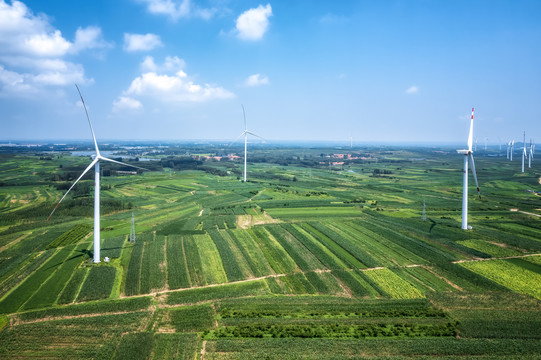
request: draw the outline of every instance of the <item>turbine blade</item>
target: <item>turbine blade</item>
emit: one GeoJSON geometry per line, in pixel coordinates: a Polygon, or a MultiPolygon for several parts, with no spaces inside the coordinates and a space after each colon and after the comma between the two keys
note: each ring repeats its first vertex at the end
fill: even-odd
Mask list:
{"type": "Polygon", "coordinates": [[[86,115],[87,119],[89,123],[92,134],[93,139],[97,155],[99,155],[99,150],[94,132],[89,116],[87,110],[85,103],[79,88],[77,84],[75,84],[76,87],[81,99],[86,115]]]}
{"type": "Polygon", "coordinates": [[[472,108],[472,112],[470,126],[469,134],[468,139],[467,146],[468,144],[468,149],[471,153],[472,149],[473,141],[473,124],[474,108],[472,108]]]}
{"type": "Polygon", "coordinates": [[[245,110],[243,105],[240,106],[242,106],[244,119],[245,131],[247,131],[247,124],[246,119],[245,110]]]}
{"type": "Polygon", "coordinates": [[[480,200],[481,198],[481,196],[478,182],[476,172],[475,165],[474,161],[473,154],[470,153],[469,158],[470,158],[472,173],[474,177],[475,182],[479,197],[480,200]]]}
{"type": "Polygon", "coordinates": [[[228,145],[228,147],[230,146],[238,140],[243,136],[245,135],[246,131],[243,131],[237,138],[228,145]]]}
{"type": "Polygon", "coordinates": [[[264,138],[249,131],[246,131],[246,133],[259,138],[266,141],[266,139],[264,139],[264,138]]]}
{"type": "Polygon", "coordinates": [[[100,159],[111,162],[135,168],[140,169],[145,171],[149,171],[149,170],[144,168],[129,164],[118,161],[104,157],[100,156],[100,159]]]}
{"type": "Polygon", "coordinates": [[[63,196],[60,200],[56,205],[50,214],[47,219],[48,222],[49,220],[59,205],[70,191],[79,181],[99,160],[99,159],[97,156],[76,180],[63,196]]]}

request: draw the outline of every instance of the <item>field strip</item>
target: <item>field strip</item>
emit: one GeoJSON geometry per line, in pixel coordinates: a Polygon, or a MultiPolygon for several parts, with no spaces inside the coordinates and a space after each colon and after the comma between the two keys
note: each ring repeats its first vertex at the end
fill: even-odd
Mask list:
{"type": "MultiPolygon", "coordinates": [[[[75,315],[57,316],[50,316],[37,319],[27,320],[20,320],[16,314],[12,314],[10,322],[10,326],[16,326],[24,324],[28,324],[41,322],[57,320],[65,320],[81,318],[88,318],[101,316],[108,315],[115,315],[146,311],[150,310],[148,308],[142,309],[128,311],[108,312],[91,313],[75,315]]],[[[31,310],[34,311],[40,311],[38,310],[31,310]]]]}
{"type": "Polygon", "coordinates": [[[0,248],[0,252],[2,252],[13,245],[17,244],[19,242],[33,233],[31,231],[27,233],[22,235],[16,239],[8,243],[2,247],[0,248]]]}
{"type": "Polygon", "coordinates": [[[468,259],[464,260],[453,261],[452,263],[462,263],[467,262],[484,261],[497,260],[506,259],[521,258],[535,256],[541,256],[541,253],[534,253],[536,254],[531,254],[519,255],[503,257],[483,258],[468,259]]]}
{"type": "Polygon", "coordinates": [[[268,278],[275,278],[287,276],[287,274],[271,274],[264,276],[260,277],[241,280],[237,281],[222,283],[211,284],[186,288],[171,290],[163,290],[146,294],[142,294],[139,296],[155,296],[166,293],[186,291],[189,290],[214,287],[230,285],[231,284],[236,284],[249,282],[253,281],[264,280],[268,278]]]}

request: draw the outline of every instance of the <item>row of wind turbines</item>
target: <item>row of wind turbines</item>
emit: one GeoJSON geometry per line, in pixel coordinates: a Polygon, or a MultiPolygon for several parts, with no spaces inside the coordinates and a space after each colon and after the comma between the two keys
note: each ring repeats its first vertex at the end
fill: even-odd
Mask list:
{"type": "MultiPolygon", "coordinates": [[[[521,153],[521,172],[525,172],[525,165],[526,159],[528,162],[528,168],[531,168],[532,159],[534,158],[535,145],[530,138],[529,150],[527,150],[526,145],[526,136],[524,131],[523,142],[523,149],[521,153]]],[[[513,157],[515,140],[512,140],[507,143],[507,159],[513,162],[513,157]]]]}
{"type": "MultiPolygon", "coordinates": [[[[99,149],[93,128],[84,100],[79,87],[75,84],[85,111],[86,117],[90,127],[94,144],[95,153],[92,157],[92,161],[61,198],[50,214],[47,220],[49,220],[57,208],[67,195],[72,189],[93,166],[94,168],[95,179],[94,210],[94,225],[93,254],[93,263],[100,263],[100,161],[106,161],[147,171],[147,169],[118,161],[102,156],[99,149]]],[[[470,127],[467,143],[468,149],[456,150],[459,154],[464,155],[463,184],[462,225],[462,229],[472,229],[468,225],[468,164],[471,163],[472,172],[480,199],[481,197],[476,173],[472,147],[473,145],[473,125],[474,109],[472,108],[470,127]]],[[[244,121],[244,130],[230,145],[239,139],[244,136],[244,166],[243,181],[247,182],[247,153],[248,135],[254,136],[264,140],[263,138],[248,130],[244,106],[242,105],[244,121]]],[[[523,157],[523,172],[524,170],[524,160],[526,156],[526,148],[524,144],[523,157]]],[[[530,150],[530,167],[533,154],[533,148],[531,145],[530,150]]],[[[132,229],[133,227],[133,213],[132,215],[132,229]]]]}

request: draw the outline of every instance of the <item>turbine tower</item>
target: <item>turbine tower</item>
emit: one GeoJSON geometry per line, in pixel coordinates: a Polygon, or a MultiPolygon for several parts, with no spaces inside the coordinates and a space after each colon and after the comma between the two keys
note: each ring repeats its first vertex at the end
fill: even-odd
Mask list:
{"type": "Polygon", "coordinates": [[[521,172],[524,173],[525,167],[525,161],[527,157],[527,153],[525,139],[525,132],[524,130],[523,140],[523,144],[522,159],[521,172]]]}
{"type": "Polygon", "coordinates": [[[100,167],[99,160],[107,161],[144,170],[146,169],[107,158],[101,155],[87,110],[86,106],[78,86],[75,84],[76,87],[81,99],[91,131],[95,148],[95,155],[92,156],[93,160],[90,164],[77,179],[63,196],[52,211],[47,220],[49,220],[59,205],[70,191],[89,170],[94,166],[95,174],[95,188],[94,211],[94,240],[93,247],[94,251],[93,258],[94,263],[100,263],[100,167]]]}
{"type": "Polygon", "coordinates": [[[462,229],[466,230],[471,228],[468,225],[468,157],[471,162],[472,171],[476,185],[479,196],[481,198],[479,187],[476,174],[472,148],[473,142],[473,124],[474,108],[472,108],[472,112],[470,126],[469,134],[467,143],[468,149],[462,150],[457,150],[457,153],[464,155],[463,183],[463,191],[462,214],[462,229]]]}
{"type": "Polygon", "coordinates": [[[136,238],[135,231],[135,223],[134,214],[132,211],[131,226],[129,240],[131,243],[135,243],[136,238]]]}
{"type": "Polygon", "coordinates": [[[513,159],[513,157],[514,145],[515,141],[514,138],[511,142],[510,151],[510,161],[514,160],[513,159]]]}
{"type": "Polygon", "coordinates": [[[531,138],[530,141],[530,145],[528,161],[528,167],[531,168],[531,164],[533,157],[533,143],[531,138]]]}
{"type": "Polygon", "coordinates": [[[247,138],[248,134],[259,138],[264,140],[263,138],[247,130],[247,125],[244,106],[242,105],[244,120],[245,129],[244,130],[233,142],[233,143],[243,136],[244,136],[244,167],[243,182],[247,182],[247,138]]]}

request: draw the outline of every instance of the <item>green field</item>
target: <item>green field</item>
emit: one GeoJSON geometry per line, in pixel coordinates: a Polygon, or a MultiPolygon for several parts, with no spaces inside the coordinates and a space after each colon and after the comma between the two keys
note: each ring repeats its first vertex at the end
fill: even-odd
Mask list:
{"type": "Polygon", "coordinates": [[[483,196],[480,200],[470,189],[470,231],[461,231],[462,159],[451,149],[378,147],[353,149],[264,147],[254,150],[254,163],[249,164],[248,182],[241,183],[242,160],[208,161],[185,153],[223,153],[231,149],[201,149],[200,145],[180,150],[172,147],[148,164],[152,171],[131,175],[116,172],[116,165],[106,165],[102,182],[101,253],[111,261],[92,264],[93,178],[86,176],[58,208],[48,223],[46,218],[71,182],[86,166],[85,159],[60,152],[43,153],[38,150],[20,152],[0,151],[0,358],[4,358],[279,359],[348,359],[461,358],[498,359],[541,358],[541,216],[540,177],[535,166],[525,173],[495,152],[477,155],[476,163],[483,196]],[[339,154],[351,154],[342,168],[327,165],[339,154]],[[132,211],[135,217],[136,242],[129,242],[132,211]],[[426,221],[421,220],[423,199],[426,204],[426,221]]]}

